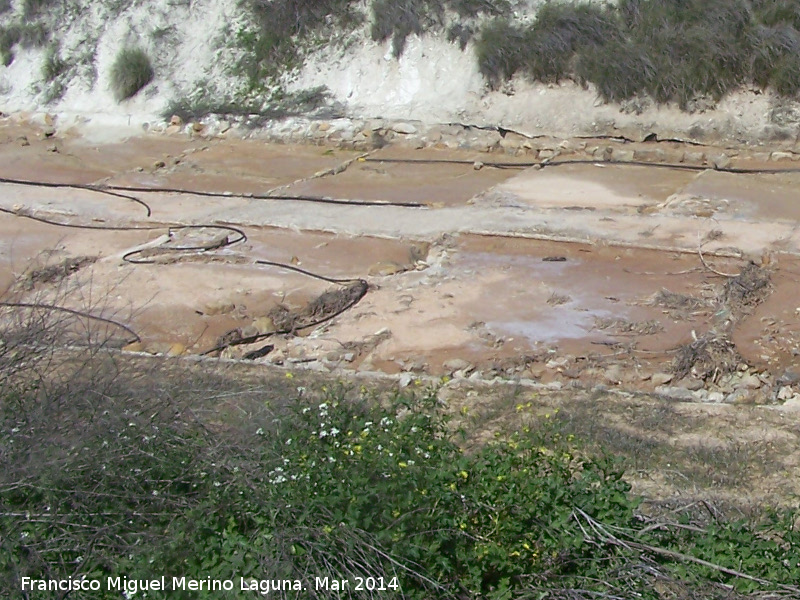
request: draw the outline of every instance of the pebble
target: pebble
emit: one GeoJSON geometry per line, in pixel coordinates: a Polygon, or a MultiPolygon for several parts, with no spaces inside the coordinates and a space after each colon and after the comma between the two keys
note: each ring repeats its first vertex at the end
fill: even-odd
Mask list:
{"type": "Polygon", "coordinates": [[[655,388],[655,393],[670,399],[674,400],[690,402],[695,401],[695,397],[692,390],[690,390],[684,387],[672,386],[659,386],[655,388]]]}
{"type": "Polygon", "coordinates": [[[673,375],[668,373],[660,372],[659,373],[655,373],[651,376],[651,380],[655,386],[662,386],[672,381],[673,375]]]}
{"type": "Polygon", "coordinates": [[[757,375],[753,374],[748,374],[742,378],[740,386],[747,389],[754,390],[759,389],[762,385],[762,381],[757,375]]]}
{"type": "Polygon", "coordinates": [[[780,388],[777,396],[779,400],[784,401],[791,399],[794,395],[794,392],[791,386],[784,386],[780,388]]]}
{"type": "Polygon", "coordinates": [[[458,358],[454,358],[447,361],[443,363],[444,369],[452,373],[458,371],[465,371],[471,368],[470,363],[463,359],[458,358]]]}

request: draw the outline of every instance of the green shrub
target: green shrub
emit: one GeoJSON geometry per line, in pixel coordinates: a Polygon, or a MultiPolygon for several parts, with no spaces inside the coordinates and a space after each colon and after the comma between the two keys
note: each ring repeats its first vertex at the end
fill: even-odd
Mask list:
{"type": "Polygon", "coordinates": [[[502,82],[513,77],[520,68],[522,63],[521,53],[525,40],[525,34],[522,28],[512,24],[506,19],[499,18],[492,21],[482,29],[475,45],[475,49],[479,70],[482,75],[493,89],[497,88],[502,82]]]}
{"type": "MultiPolygon", "coordinates": [[[[399,57],[402,53],[408,36],[415,34],[419,35],[431,29],[438,29],[444,26],[446,13],[449,9],[461,18],[473,18],[481,15],[496,16],[507,15],[510,11],[510,5],[507,1],[477,0],[373,0],[372,5],[373,18],[371,32],[373,41],[384,41],[391,38],[394,56],[399,57]]],[[[469,38],[467,26],[457,21],[450,24],[449,41],[458,40],[463,50],[469,38]]]]}
{"type": "Polygon", "coordinates": [[[306,41],[325,27],[331,25],[347,29],[360,22],[356,0],[277,0],[266,2],[262,0],[245,0],[254,21],[237,33],[237,44],[246,51],[238,66],[238,72],[246,77],[250,88],[261,90],[265,83],[275,82],[283,74],[299,65],[306,41]]]}
{"type": "Polygon", "coordinates": [[[121,101],[131,98],[153,79],[154,73],[150,59],[143,49],[135,48],[122,48],[117,55],[110,72],[111,88],[117,100],[121,101]]]}
{"type": "Polygon", "coordinates": [[[595,85],[601,97],[608,101],[616,101],[639,95],[648,95],[660,103],[675,102],[684,109],[698,96],[718,100],[728,93],[751,82],[763,88],[770,87],[780,95],[794,96],[800,87],[795,78],[799,54],[800,1],[780,2],[776,0],[721,0],[711,3],[700,0],[622,0],[616,5],[558,2],[543,4],[534,23],[524,28],[513,24],[494,21],[485,25],[479,36],[476,51],[480,71],[491,88],[517,73],[523,73],[534,81],[553,82],[565,78],[595,85]]]}
{"type": "Polygon", "coordinates": [[[12,7],[12,0],[0,0],[0,15],[2,15],[11,11],[12,7]]]}
{"type": "Polygon", "coordinates": [[[40,16],[44,12],[53,8],[61,2],[61,0],[23,0],[22,11],[23,19],[27,21],[33,20],[40,16]]]}
{"type": "Polygon", "coordinates": [[[579,55],[575,68],[576,74],[582,84],[590,82],[594,83],[600,96],[607,102],[623,101],[645,93],[649,86],[656,76],[655,66],[650,60],[647,50],[642,48],[635,42],[622,39],[613,39],[589,52],[584,52],[579,55]]]}
{"type": "Polygon", "coordinates": [[[13,46],[19,42],[20,37],[18,28],[14,27],[0,27],[0,60],[4,66],[9,66],[13,61],[13,46]]]}
{"type": "Polygon", "coordinates": [[[51,47],[46,54],[42,67],[42,78],[47,82],[51,82],[68,69],[68,63],[59,57],[58,48],[56,47],[51,47]]]}

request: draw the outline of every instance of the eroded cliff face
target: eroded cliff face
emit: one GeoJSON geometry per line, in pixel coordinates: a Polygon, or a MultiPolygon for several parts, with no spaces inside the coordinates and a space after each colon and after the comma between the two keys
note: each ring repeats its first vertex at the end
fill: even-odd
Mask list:
{"type": "MultiPolygon", "coordinates": [[[[244,50],[240,41],[254,23],[237,0],[142,0],[125,5],[117,0],[82,4],[49,0],[13,0],[0,16],[0,48],[7,66],[0,65],[0,110],[6,113],[25,111],[57,114],[62,123],[69,121],[134,129],[163,120],[176,103],[223,105],[239,102],[256,105],[268,86],[260,90],[249,88],[237,66],[244,50]],[[118,102],[111,88],[111,69],[119,50],[126,47],[142,48],[153,61],[154,79],[130,99],[118,102]]],[[[601,101],[594,89],[568,81],[547,85],[517,77],[498,90],[490,90],[478,69],[471,42],[463,49],[448,40],[444,30],[409,36],[401,57],[393,56],[391,40],[378,43],[370,38],[368,4],[360,6],[363,24],[347,32],[330,30],[308,46],[304,64],[285,73],[277,85],[290,94],[323,87],[329,93],[327,101],[341,117],[414,120],[426,124],[457,123],[514,130],[529,136],[614,136],[641,139],[654,133],[660,139],[746,143],[791,142],[797,138],[800,113],[797,104],[748,89],[728,96],[715,106],[697,104],[691,113],[645,100],[609,104],[601,101]]],[[[517,2],[517,18],[535,14],[535,2],[517,2]]]]}

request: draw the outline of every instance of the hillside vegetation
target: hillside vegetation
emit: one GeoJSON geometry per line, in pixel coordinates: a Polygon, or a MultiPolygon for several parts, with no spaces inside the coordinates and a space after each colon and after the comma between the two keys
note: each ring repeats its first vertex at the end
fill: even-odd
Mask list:
{"type": "MultiPolygon", "coordinates": [[[[20,594],[23,579],[105,580],[109,577],[135,581],[179,577],[239,581],[298,580],[306,590],[278,590],[274,595],[281,598],[550,599],[626,598],[661,599],[798,597],[800,537],[792,511],[730,517],[706,503],[686,502],[660,516],[646,516],[624,479],[621,461],[585,446],[551,415],[530,411],[531,403],[516,406],[514,424],[493,433],[469,427],[466,406],[458,420],[437,398],[436,387],[399,393],[281,371],[250,371],[128,357],[112,352],[107,324],[85,322],[43,306],[13,313],[0,332],[0,588],[14,597],[65,598],[64,592],[20,594]],[[348,579],[353,585],[343,593],[317,587],[316,577],[348,579]],[[89,344],[84,351],[59,349],[74,343],[89,344]],[[358,577],[371,580],[362,590],[355,589],[358,577]]],[[[147,598],[212,598],[251,597],[251,592],[150,591],[147,598]]],[[[120,598],[120,593],[103,584],[100,589],[80,591],[80,599],[120,598]]],[[[137,588],[125,588],[127,598],[137,595],[137,588]]]]}
{"type": "MultiPolygon", "coordinates": [[[[606,102],[615,102],[646,96],[659,103],[675,103],[687,110],[716,101],[744,86],[773,92],[781,97],[795,99],[800,89],[800,0],[721,0],[711,3],[695,0],[621,0],[617,3],[559,1],[533,2],[502,0],[273,0],[240,0],[228,7],[228,19],[206,35],[214,55],[213,64],[183,65],[176,62],[174,49],[188,33],[175,25],[161,22],[174,12],[170,6],[160,19],[150,18],[144,6],[107,1],[91,6],[91,18],[67,0],[7,0],[0,8],[0,60],[10,68],[20,50],[46,48],[37,84],[39,102],[57,102],[71,85],[94,87],[105,78],[112,97],[121,102],[153,84],[168,82],[177,90],[171,101],[194,106],[196,111],[249,112],[264,110],[285,98],[285,83],[310,55],[333,44],[351,45],[364,37],[380,43],[388,42],[395,58],[402,57],[409,36],[439,35],[472,54],[489,90],[500,88],[514,76],[547,83],[572,80],[584,86],[592,85],[606,102]],[[128,20],[130,32],[115,50],[116,62],[98,57],[97,45],[108,23],[128,20]],[[123,69],[139,72],[131,84],[118,82],[123,69]],[[198,75],[181,82],[181,67],[198,75]],[[76,42],[70,32],[79,30],[83,39],[76,42]],[[126,52],[126,45],[137,49],[138,54],[126,52]]],[[[174,10],[198,11],[189,4],[177,3],[174,10]]]]}

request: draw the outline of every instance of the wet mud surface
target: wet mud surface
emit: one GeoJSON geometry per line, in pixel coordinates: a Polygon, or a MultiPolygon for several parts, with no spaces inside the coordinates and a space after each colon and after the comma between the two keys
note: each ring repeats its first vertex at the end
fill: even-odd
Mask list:
{"type": "Polygon", "coordinates": [[[123,192],[146,203],[153,214],[132,200],[81,188],[53,188],[0,183],[0,286],[14,302],[49,302],[116,320],[137,331],[140,341],[120,338],[118,344],[139,352],[243,357],[271,345],[258,362],[331,370],[379,371],[391,374],[430,374],[477,380],[513,378],[555,386],[608,386],[667,394],[683,401],[769,403],[800,401],[793,368],[800,350],[800,266],[795,195],[800,173],[742,174],[594,163],[525,168],[491,168],[490,161],[524,159],[455,151],[384,148],[366,153],[310,146],[284,146],[253,141],[144,137],[98,147],[77,136],[56,135],[8,120],[0,125],[0,176],[13,179],[99,186],[141,186],[152,191],[123,192]],[[736,350],[736,364],[712,380],[691,368],[679,381],[674,368],[679,351],[713,335],[736,350]],[[770,280],[757,300],[741,309],[727,302],[726,287],[752,261],[770,280]],[[21,286],[23,274],[80,257],[92,258],[58,277],[21,286]],[[347,206],[290,199],[294,196],[370,202],[420,203],[421,207],[347,206]],[[214,197],[168,191],[164,187],[220,194],[214,197]],[[260,194],[286,196],[280,200],[251,198],[260,194]],[[355,284],[366,286],[362,297],[352,291],[355,284]]]}

